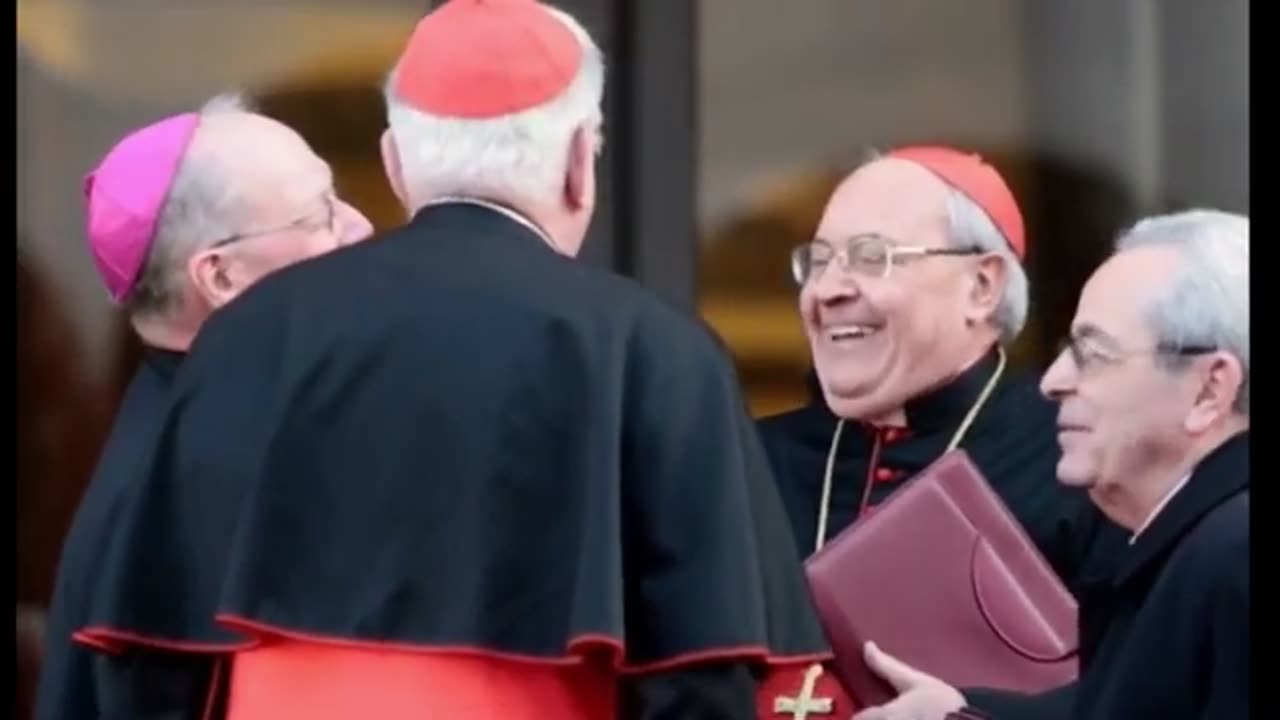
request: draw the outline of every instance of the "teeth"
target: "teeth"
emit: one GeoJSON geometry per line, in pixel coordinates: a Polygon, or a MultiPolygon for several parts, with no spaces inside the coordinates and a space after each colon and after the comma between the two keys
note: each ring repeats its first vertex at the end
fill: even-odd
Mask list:
{"type": "Polygon", "coordinates": [[[863,338],[876,332],[876,328],[863,325],[850,324],[850,325],[833,326],[828,328],[829,338],[834,341],[863,338]]]}

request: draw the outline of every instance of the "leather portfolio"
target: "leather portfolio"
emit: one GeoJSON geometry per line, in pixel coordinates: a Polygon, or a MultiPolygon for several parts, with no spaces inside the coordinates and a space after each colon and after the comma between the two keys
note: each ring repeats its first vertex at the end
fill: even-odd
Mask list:
{"type": "Polygon", "coordinates": [[[1073,599],[1028,536],[962,449],[942,456],[877,507],[877,511],[854,522],[806,562],[806,571],[815,603],[835,656],[835,668],[849,693],[862,705],[878,705],[895,697],[894,690],[867,667],[862,655],[866,640],[916,668],[958,687],[982,687],[1037,693],[1072,681],[1077,675],[1077,608],[1073,599]]]}

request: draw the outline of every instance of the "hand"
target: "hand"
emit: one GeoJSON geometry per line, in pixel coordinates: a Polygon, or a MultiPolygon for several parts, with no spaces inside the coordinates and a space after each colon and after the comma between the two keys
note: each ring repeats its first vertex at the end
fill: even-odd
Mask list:
{"type": "Polygon", "coordinates": [[[871,641],[864,646],[864,658],[870,668],[891,684],[898,694],[897,698],[883,705],[866,709],[856,714],[852,720],[945,720],[947,714],[961,710],[967,704],[960,692],[939,679],[915,669],[882,651],[871,641]]]}

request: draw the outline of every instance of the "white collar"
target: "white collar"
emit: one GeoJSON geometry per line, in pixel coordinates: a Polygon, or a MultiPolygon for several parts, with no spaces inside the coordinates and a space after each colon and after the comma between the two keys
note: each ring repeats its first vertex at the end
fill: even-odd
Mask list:
{"type": "Polygon", "coordinates": [[[426,203],[423,207],[427,207],[446,204],[458,203],[475,205],[487,208],[504,215],[527,228],[536,234],[551,248],[558,251],[557,247],[550,235],[540,228],[531,220],[524,215],[508,207],[495,202],[478,198],[463,196],[443,196],[426,203]]]}
{"type": "Polygon", "coordinates": [[[1192,473],[1188,473],[1179,480],[1165,495],[1161,500],[1153,509],[1146,519],[1131,536],[1128,544],[1133,545],[1141,533],[1145,531],[1152,523],[1156,517],[1167,505],[1171,500],[1188,482],[1192,473]]]}

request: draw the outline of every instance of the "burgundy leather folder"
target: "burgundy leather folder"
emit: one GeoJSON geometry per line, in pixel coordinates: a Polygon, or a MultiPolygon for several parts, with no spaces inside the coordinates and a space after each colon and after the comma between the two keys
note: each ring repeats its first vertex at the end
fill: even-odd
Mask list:
{"type": "Polygon", "coordinates": [[[894,691],[865,665],[863,643],[874,640],[882,650],[957,687],[984,687],[1029,692],[1048,690],[1073,680],[1077,672],[1076,603],[1044,559],[962,449],[942,456],[869,514],[839,534],[807,561],[806,572],[820,617],[834,652],[836,669],[847,691],[862,705],[880,704],[894,698],[894,691]]]}

